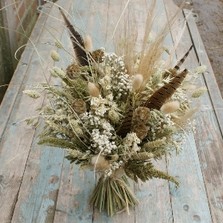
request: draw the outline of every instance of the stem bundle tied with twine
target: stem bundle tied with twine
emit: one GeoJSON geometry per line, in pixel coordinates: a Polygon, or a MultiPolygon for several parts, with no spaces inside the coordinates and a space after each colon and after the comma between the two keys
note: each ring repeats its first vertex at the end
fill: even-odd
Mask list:
{"type": "Polygon", "coordinates": [[[129,213],[129,209],[130,207],[134,207],[138,202],[131,190],[127,184],[127,179],[124,177],[118,178],[114,176],[110,177],[107,177],[101,176],[95,188],[91,197],[90,202],[93,206],[97,208],[100,212],[105,211],[109,216],[113,216],[116,213],[125,210],[129,213]]]}

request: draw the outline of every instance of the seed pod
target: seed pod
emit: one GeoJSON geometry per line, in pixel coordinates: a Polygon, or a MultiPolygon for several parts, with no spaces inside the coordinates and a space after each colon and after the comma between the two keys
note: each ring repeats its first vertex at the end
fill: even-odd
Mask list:
{"type": "Polygon", "coordinates": [[[72,107],[77,114],[81,114],[85,112],[86,112],[86,105],[85,101],[84,101],[81,99],[75,99],[72,105],[72,107]]]}
{"type": "Polygon", "coordinates": [[[139,90],[143,82],[143,76],[141,74],[137,74],[133,76],[132,89],[134,91],[135,91],[139,90]]]}
{"type": "Polygon", "coordinates": [[[139,107],[135,109],[134,114],[134,122],[139,123],[147,123],[150,117],[150,109],[146,107],[139,107]]]}
{"type": "Polygon", "coordinates": [[[93,60],[94,61],[98,63],[99,63],[103,62],[104,58],[104,50],[100,49],[98,49],[94,51],[91,53],[91,56],[93,60]]]}
{"type": "Polygon", "coordinates": [[[88,88],[90,96],[94,97],[98,97],[100,94],[100,92],[98,88],[94,83],[90,82],[88,84],[88,88]]]}
{"type": "Polygon", "coordinates": [[[88,35],[84,38],[84,45],[86,50],[90,52],[91,51],[92,51],[93,46],[91,37],[88,35]]]}
{"type": "Polygon", "coordinates": [[[59,61],[60,59],[60,57],[58,53],[54,50],[52,50],[51,53],[51,58],[55,61],[59,61]]]}
{"type": "Polygon", "coordinates": [[[180,106],[180,103],[177,101],[168,101],[170,102],[166,102],[165,105],[164,103],[160,109],[163,113],[167,114],[172,113],[178,110],[180,106]]]}
{"type": "Polygon", "coordinates": [[[207,92],[207,88],[205,87],[201,87],[199,88],[192,93],[192,97],[194,98],[198,98],[206,92],[207,92]]]}

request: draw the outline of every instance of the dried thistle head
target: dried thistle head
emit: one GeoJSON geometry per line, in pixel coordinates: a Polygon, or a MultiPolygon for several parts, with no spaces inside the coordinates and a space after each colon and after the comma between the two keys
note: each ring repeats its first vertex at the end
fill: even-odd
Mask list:
{"type": "Polygon", "coordinates": [[[146,107],[139,107],[135,109],[134,114],[134,122],[147,123],[150,117],[150,109],[146,107]]]}
{"type": "Polygon", "coordinates": [[[133,125],[132,130],[132,131],[136,133],[137,137],[142,140],[146,137],[148,132],[148,128],[145,124],[141,123],[137,123],[133,125]]]}
{"type": "Polygon", "coordinates": [[[75,99],[72,105],[72,107],[77,114],[81,114],[85,112],[86,112],[86,104],[84,100],[80,99],[75,99]]]}
{"type": "Polygon", "coordinates": [[[100,49],[96,49],[98,50],[93,51],[91,54],[92,59],[96,62],[99,63],[103,62],[104,58],[104,50],[100,49]]]}
{"type": "Polygon", "coordinates": [[[80,66],[74,63],[70,65],[66,68],[66,72],[67,76],[71,79],[75,79],[73,78],[77,77],[77,75],[80,71],[80,66]]]}

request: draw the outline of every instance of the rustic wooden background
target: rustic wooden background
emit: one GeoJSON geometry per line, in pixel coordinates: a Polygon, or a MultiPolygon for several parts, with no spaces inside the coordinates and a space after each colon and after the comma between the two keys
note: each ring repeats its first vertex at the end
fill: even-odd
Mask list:
{"type": "MultiPolygon", "coordinates": [[[[7,85],[10,81],[18,61],[15,59],[14,55],[17,49],[26,43],[38,16],[37,5],[38,7],[38,0],[0,0],[0,103],[2,99],[4,94],[7,88],[7,85]]],[[[19,59],[24,48],[23,48],[17,52],[17,58],[19,59]]]]}

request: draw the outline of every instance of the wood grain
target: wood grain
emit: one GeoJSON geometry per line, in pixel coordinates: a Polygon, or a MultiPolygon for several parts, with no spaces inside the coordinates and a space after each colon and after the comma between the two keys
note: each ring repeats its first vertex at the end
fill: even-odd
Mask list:
{"type": "Polygon", "coordinates": [[[209,61],[202,42],[199,34],[196,27],[191,18],[188,21],[188,27],[190,31],[191,38],[193,39],[196,51],[196,56],[198,56],[198,62],[207,65],[207,71],[204,75],[201,83],[206,85],[208,89],[209,93],[204,97],[202,97],[201,104],[204,105],[204,109],[198,114],[197,119],[197,131],[195,137],[204,179],[210,206],[211,212],[213,218],[213,222],[220,223],[223,218],[223,190],[221,189],[223,186],[223,155],[222,150],[223,146],[222,129],[222,125],[223,119],[221,110],[223,105],[223,101],[220,95],[220,91],[219,90],[209,61]]]}
{"type": "MultiPolygon", "coordinates": [[[[24,79],[16,97],[16,91],[15,94],[15,101],[13,105],[13,108],[2,138],[1,145],[0,170],[3,181],[3,185],[7,185],[1,189],[0,210],[1,208],[0,222],[11,222],[13,217],[13,213],[19,198],[24,199],[23,194],[28,184],[31,188],[30,180],[32,182],[32,177],[25,181],[24,180],[25,186],[21,186],[25,170],[26,167],[29,171],[27,160],[30,154],[30,149],[33,142],[33,138],[35,130],[27,126],[26,123],[21,121],[28,117],[36,114],[36,109],[42,106],[43,98],[38,99],[34,105],[32,100],[21,92],[25,89],[29,89],[32,86],[45,81],[43,71],[46,71],[50,62],[50,58],[49,54],[54,42],[53,40],[51,45],[49,40],[52,40],[52,36],[44,30],[45,31],[40,33],[40,39],[36,42],[36,46],[46,62],[41,65],[37,54],[34,53],[24,79]],[[21,188],[25,189],[21,190],[21,188]]],[[[45,27],[50,27],[52,24],[52,19],[45,15],[46,19],[45,27]]],[[[21,215],[16,217],[14,215],[15,222],[23,222],[23,216],[21,215]]],[[[44,24],[36,24],[39,25],[38,31],[44,24]]],[[[34,190],[35,193],[30,195],[31,198],[38,191],[34,190]]],[[[26,222],[32,222],[31,220],[25,218],[26,222]]],[[[62,32],[62,29],[59,33],[55,33],[55,37],[62,32]]],[[[40,175],[44,174],[44,170],[40,175]]],[[[54,13],[55,9],[51,12],[54,13]]],[[[38,171],[36,173],[38,176],[38,171]]],[[[17,76],[19,76],[18,72],[17,76]]],[[[30,174],[32,176],[31,171],[30,174]]]]}
{"type": "MultiPolygon", "coordinates": [[[[169,158],[168,170],[170,174],[177,175],[180,182],[180,186],[178,189],[174,188],[174,185],[171,185],[171,197],[173,212],[174,221],[179,222],[194,222],[198,221],[205,222],[211,222],[211,217],[207,198],[199,161],[195,141],[192,133],[192,129],[191,132],[185,132],[186,141],[183,146],[182,150],[179,155],[169,158]]],[[[176,49],[176,60],[181,58],[184,53],[188,50],[192,43],[188,35],[188,30],[184,28],[185,24],[184,22],[184,18],[178,8],[177,8],[170,1],[168,5],[165,1],[165,4],[168,18],[174,13],[178,13],[177,18],[175,22],[171,28],[172,37],[174,45],[176,45],[177,39],[180,32],[182,32],[182,36],[180,41],[176,49]]],[[[191,53],[189,59],[186,60],[181,69],[182,71],[185,67],[191,69],[197,67],[197,61],[191,59],[191,53]]]]}

